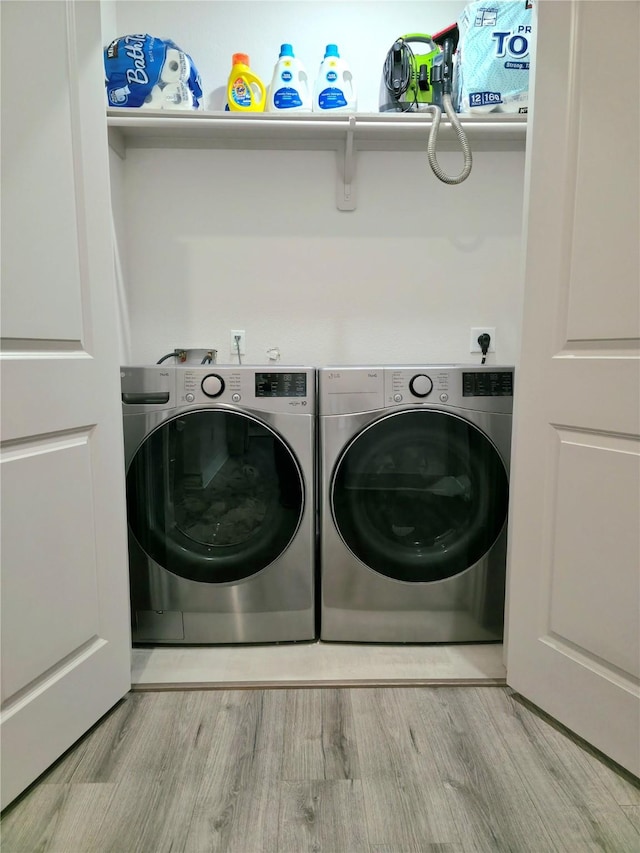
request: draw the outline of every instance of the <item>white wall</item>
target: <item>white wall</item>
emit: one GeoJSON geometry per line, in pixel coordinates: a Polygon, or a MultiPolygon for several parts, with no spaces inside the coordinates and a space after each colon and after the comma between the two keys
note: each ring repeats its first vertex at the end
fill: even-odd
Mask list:
{"type": "MultiPolygon", "coordinates": [[[[423,152],[359,152],[357,161],[358,209],[340,213],[335,207],[335,157],[334,152],[132,149],[112,173],[122,195],[118,221],[130,314],[133,362],[151,362],[176,346],[217,348],[220,362],[230,361],[230,329],[246,329],[247,362],[265,362],[268,347],[280,347],[283,363],[331,364],[338,363],[469,362],[469,327],[496,327],[496,352],[488,361],[513,363],[517,358],[521,299],[520,257],[524,151],[476,152],[471,177],[460,187],[446,187],[433,177],[423,152]]],[[[381,62],[392,39],[406,31],[445,27],[464,3],[238,2],[116,3],[118,34],[140,31],[174,38],[196,60],[209,96],[227,72],[231,52],[244,49],[271,68],[281,41],[322,49],[326,40],[348,45],[355,74],[359,65],[366,85],[360,87],[375,110],[381,62]]],[[[448,153],[441,158],[445,166],[459,170],[460,154],[448,153]]]]}

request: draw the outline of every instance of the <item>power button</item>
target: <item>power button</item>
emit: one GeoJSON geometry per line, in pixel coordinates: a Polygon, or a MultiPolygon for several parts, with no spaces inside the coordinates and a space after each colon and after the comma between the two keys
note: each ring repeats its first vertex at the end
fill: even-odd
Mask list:
{"type": "Polygon", "coordinates": [[[190,403],[194,402],[196,396],[192,393],[186,393],[185,398],[186,402],[190,403]]]}

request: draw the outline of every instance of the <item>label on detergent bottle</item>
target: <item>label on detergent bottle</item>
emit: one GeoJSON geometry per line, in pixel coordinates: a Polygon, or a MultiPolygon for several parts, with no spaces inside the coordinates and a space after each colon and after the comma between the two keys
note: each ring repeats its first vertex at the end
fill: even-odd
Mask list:
{"type": "Polygon", "coordinates": [[[285,85],[277,90],[273,96],[273,100],[274,106],[278,109],[284,109],[302,106],[302,101],[296,89],[286,85],[292,81],[293,76],[290,70],[284,69],[280,76],[282,81],[285,85]]]}
{"type": "Polygon", "coordinates": [[[251,92],[245,81],[242,77],[238,77],[233,83],[231,94],[235,103],[242,107],[250,107],[252,103],[252,99],[251,92]]]}
{"type": "MultiPolygon", "coordinates": [[[[321,109],[333,109],[346,106],[347,102],[344,96],[344,92],[338,88],[331,86],[322,90],[318,97],[318,102],[321,109]]],[[[335,83],[338,76],[334,70],[329,70],[326,75],[326,79],[328,83],[335,83]]]]}

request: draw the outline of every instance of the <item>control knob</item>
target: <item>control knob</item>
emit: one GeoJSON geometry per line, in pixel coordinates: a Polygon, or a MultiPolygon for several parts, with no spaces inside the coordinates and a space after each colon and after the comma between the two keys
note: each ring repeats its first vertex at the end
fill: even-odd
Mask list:
{"type": "Polygon", "coordinates": [[[433,388],[433,383],[429,376],[425,374],[418,374],[413,376],[409,383],[409,389],[414,396],[421,398],[427,397],[431,392],[433,388]]]}
{"type": "Polygon", "coordinates": [[[223,393],[225,386],[224,380],[218,374],[209,374],[202,379],[201,386],[202,390],[205,395],[211,398],[215,398],[219,396],[223,393]]]}

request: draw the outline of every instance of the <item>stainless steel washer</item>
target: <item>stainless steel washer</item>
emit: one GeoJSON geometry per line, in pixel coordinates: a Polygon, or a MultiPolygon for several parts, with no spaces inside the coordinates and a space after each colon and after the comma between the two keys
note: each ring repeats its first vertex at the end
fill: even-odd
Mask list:
{"type": "Polygon", "coordinates": [[[156,365],[121,369],[128,513],[133,636],[134,642],[203,644],[260,643],[306,640],[315,638],[314,587],[315,525],[314,491],[316,390],[316,371],[307,367],[156,365]]]}
{"type": "Polygon", "coordinates": [[[320,477],[321,640],[398,643],[497,641],[503,637],[508,491],[514,371],[512,367],[419,365],[396,367],[332,367],[319,370],[320,477]]]}

